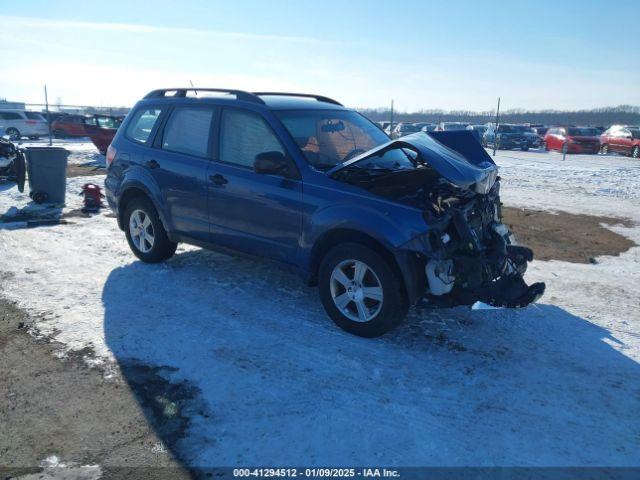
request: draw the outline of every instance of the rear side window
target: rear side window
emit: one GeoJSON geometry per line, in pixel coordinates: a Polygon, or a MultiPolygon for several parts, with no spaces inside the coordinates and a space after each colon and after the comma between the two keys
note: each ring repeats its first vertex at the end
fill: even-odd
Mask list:
{"type": "Polygon", "coordinates": [[[223,115],[220,150],[220,160],[226,162],[253,168],[255,158],[258,154],[271,151],[277,151],[285,154],[284,150],[270,126],[258,115],[250,112],[239,110],[225,110],[223,115]]]}
{"type": "Polygon", "coordinates": [[[11,112],[0,112],[0,118],[4,119],[5,120],[21,120],[22,118],[19,113],[11,112]]]}
{"type": "Polygon", "coordinates": [[[207,157],[209,152],[209,137],[214,113],[213,109],[181,107],[174,109],[164,129],[162,148],[169,151],[202,157],[207,157]]]}
{"type": "Polygon", "coordinates": [[[29,119],[35,120],[44,121],[44,116],[43,118],[40,114],[33,112],[25,112],[26,117],[29,119]]]}
{"type": "Polygon", "coordinates": [[[128,126],[125,135],[130,139],[140,143],[146,143],[154,126],[159,118],[161,111],[160,109],[142,109],[137,111],[128,126]]]}

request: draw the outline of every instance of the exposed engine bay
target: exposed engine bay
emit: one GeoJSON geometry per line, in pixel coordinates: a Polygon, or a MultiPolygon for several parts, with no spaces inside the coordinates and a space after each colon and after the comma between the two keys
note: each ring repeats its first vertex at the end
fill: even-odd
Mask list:
{"type": "MultiPolygon", "coordinates": [[[[498,307],[524,307],[541,297],[545,289],[545,283],[526,284],[523,278],[527,265],[533,258],[533,252],[527,247],[516,245],[514,237],[502,220],[500,197],[500,179],[497,175],[497,167],[475,139],[469,136],[478,148],[471,144],[466,136],[458,135],[460,148],[456,149],[456,138],[448,137],[449,147],[440,143],[434,148],[431,144],[434,140],[424,141],[428,136],[423,133],[404,137],[394,148],[412,149],[413,168],[390,169],[377,167],[371,156],[364,156],[333,172],[333,178],[365,189],[375,194],[422,210],[427,227],[425,232],[400,247],[415,253],[424,275],[424,301],[439,306],[469,305],[479,301],[498,307]],[[452,157],[457,163],[448,169],[452,157]],[[476,161],[468,162],[469,155],[476,161]],[[446,155],[440,155],[444,149],[446,155]]],[[[379,156],[391,150],[387,147],[372,154],[379,156]]]]}

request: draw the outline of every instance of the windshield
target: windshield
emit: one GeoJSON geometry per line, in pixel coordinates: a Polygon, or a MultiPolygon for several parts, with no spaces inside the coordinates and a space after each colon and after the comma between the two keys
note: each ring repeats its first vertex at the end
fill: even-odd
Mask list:
{"type": "Polygon", "coordinates": [[[417,126],[418,125],[407,124],[403,124],[401,127],[401,131],[410,133],[419,132],[421,127],[417,126]]]}
{"type": "Polygon", "coordinates": [[[640,129],[635,128],[633,129],[629,129],[629,131],[634,139],[640,139],[640,129]]]}
{"type": "Polygon", "coordinates": [[[526,131],[526,127],[522,126],[514,125],[500,125],[497,130],[501,133],[523,133],[526,131]]]}
{"type": "MultiPolygon", "coordinates": [[[[309,163],[314,167],[325,170],[361,154],[379,145],[389,142],[389,138],[374,124],[363,116],[353,111],[339,110],[293,110],[274,112],[282,122],[296,142],[309,163]]],[[[398,150],[392,151],[380,158],[393,163],[401,162],[410,164],[405,154],[398,150]]]]}
{"type": "Polygon", "coordinates": [[[567,129],[567,134],[570,136],[598,136],[598,131],[594,128],[589,128],[573,127],[567,129]]]}
{"type": "Polygon", "coordinates": [[[97,115],[93,117],[92,121],[86,123],[96,124],[100,127],[104,128],[117,129],[122,122],[122,120],[118,118],[114,117],[104,116],[97,116],[97,115]]]}
{"type": "Polygon", "coordinates": [[[451,123],[447,123],[443,124],[443,129],[446,131],[451,131],[466,130],[466,129],[468,125],[467,124],[451,123]]]}

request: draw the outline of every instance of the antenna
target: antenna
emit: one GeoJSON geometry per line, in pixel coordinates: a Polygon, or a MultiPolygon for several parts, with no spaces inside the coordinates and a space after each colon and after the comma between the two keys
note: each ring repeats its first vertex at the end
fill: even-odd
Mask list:
{"type": "Polygon", "coordinates": [[[197,91],[194,86],[192,81],[190,79],[189,82],[191,86],[192,87],[193,87],[196,97],[198,95],[197,91]]]}

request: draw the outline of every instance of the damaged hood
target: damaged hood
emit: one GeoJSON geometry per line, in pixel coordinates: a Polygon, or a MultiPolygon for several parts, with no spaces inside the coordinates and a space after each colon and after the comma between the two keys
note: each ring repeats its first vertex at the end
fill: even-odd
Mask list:
{"type": "Polygon", "coordinates": [[[497,177],[498,167],[470,131],[446,131],[444,132],[422,132],[411,134],[378,146],[330,169],[326,174],[331,175],[352,165],[375,156],[380,156],[386,152],[395,149],[404,148],[417,152],[419,161],[423,162],[434,169],[441,175],[452,183],[461,187],[474,187],[477,193],[487,193],[493,185],[497,177]]]}

